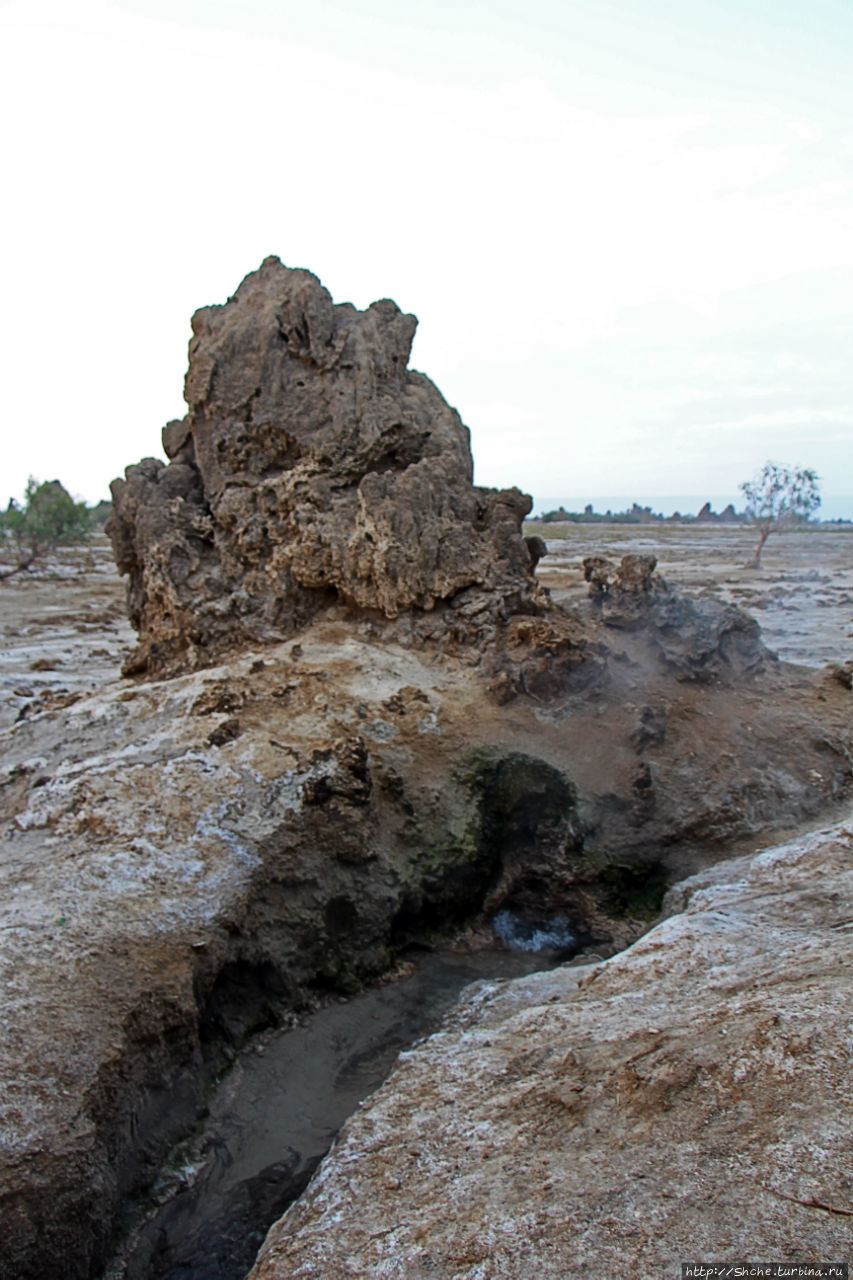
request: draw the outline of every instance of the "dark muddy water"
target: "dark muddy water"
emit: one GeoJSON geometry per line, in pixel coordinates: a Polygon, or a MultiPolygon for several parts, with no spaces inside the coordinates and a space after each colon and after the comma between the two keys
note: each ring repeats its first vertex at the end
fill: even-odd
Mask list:
{"type": "Polygon", "coordinates": [[[399,1051],[436,1028],[464,987],[475,980],[511,977],[552,966],[560,958],[554,951],[491,950],[468,953],[444,952],[413,954],[414,974],[322,1008],[292,1029],[269,1034],[243,1052],[213,1095],[202,1130],[174,1155],[153,1191],[156,1204],[132,1232],[126,1247],[105,1272],[105,1280],[241,1280],[250,1269],[268,1228],[300,1193],[348,1115],[385,1079],[399,1051]]]}

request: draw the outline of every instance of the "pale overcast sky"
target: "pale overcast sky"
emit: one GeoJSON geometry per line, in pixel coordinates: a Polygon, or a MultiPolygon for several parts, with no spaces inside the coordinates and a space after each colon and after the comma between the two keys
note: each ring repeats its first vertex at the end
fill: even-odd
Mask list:
{"type": "Polygon", "coordinates": [[[768,458],[818,469],[828,510],[853,517],[853,11],[850,0],[379,0],[0,0],[0,106],[4,123],[2,220],[3,502],[22,491],[28,475],[61,479],[77,496],[95,501],[127,464],[159,451],[161,425],[181,414],[190,314],[199,306],[223,301],[268,253],[316,272],[337,300],[362,306],[387,295],[421,320],[411,363],[431,377],[470,427],[478,483],[525,488],[541,506],[564,497],[730,497],[768,458]]]}

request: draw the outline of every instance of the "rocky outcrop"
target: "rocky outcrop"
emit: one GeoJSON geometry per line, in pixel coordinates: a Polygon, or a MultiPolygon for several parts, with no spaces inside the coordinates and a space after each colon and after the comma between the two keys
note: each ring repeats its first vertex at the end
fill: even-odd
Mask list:
{"type": "Polygon", "coordinates": [[[760,670],[772,657],[763,646],[758,625],[750,615],[734,605],[726,605],[711,597],[688,599],[656,573],[657,557],[647,554],[630,554],[623,557],[618,566],[604,557],[596,556],[583,559],[584,575],[590,585],[589,593],[598,614],[608,628],[627,631],[643,629],[658,648],[661,658],[679,678],[709,682],[741,679],[760,670]]]}
{"type": "Polygon", "coordinates": [[[771,670],[776,658],[763,646],[759,626],[746,611],[708,596],[690,599],[656,573],[656,557],[629,553],[617,564],[601,555],[583,559],[584,576],[589,585],[589,601],[563,608],[556,606],[538,617],[518,614],[497,625],[484,648],[481,666],[495,700],[505,705],[520,696],[543,705],[577,709],[581,701],[604,697],[611,703],[621,695],[634,697],[657,681],[738,687],[771,670]]]}
{"type": "Polygon", "coordinates": [[[468,431],[428,378],[407,368],[416,320],[385,299],[360,312],[349,304],[335,305],[317,278],[308,271],[287,269],[273,256],[245,279],[229,302],[195,313],[185,388],[188,416],[168,424],[162,438],[169,465],[147,458],[112,484],[114,509],[108,525],[120,571],[129,575],[129,609],[140,642],[129,671],[167,672],[208,663],[227,646],[283,638],[337,601],[392,618],[407,610],[429,611],[465,598],[464,628],[473,639],[503,614],[544,606],[520,528],[532,501],[516,489],[499,491],[474,487],[468,431]]]}
{"type": "MultiPolygon", "coordinates": [[[[4,1280],[87,1279],[102,1267],[124,1198],[151,1183],[167,1148],[195,1123],[208,1076],[247,1036],[326,991],[348,992],[388,967],[408,941],[429,942],[506,908],[529,922],[559,914],[602,955],[628,943],[655,918],[665,886],[741,838],[812,815],[842,796],[850,776],[849,691],[838,681],[778,668],[744,687],[677,684],[662,666],[650,670],[608,657],[593,697],[587,683],[563,705],[520,694],[509,707],[496,701],[462,656],[443,658],[328,620],[305,629],[298,639],[232,657],[228,664],[148,684],[111,683],[52,710],[38,707],[4,733],[5,768],[0,772],[3,1034],[0,1038],[0,1275],[4,1280]]],[[[535,689],[547,689],[548,636],[520,635],[519,646],[542,664],[535,689]]],[[[567,679],[574,653],[569,646],[553,658],[567,679]]]]}
{"type": "Polygon", "coordinates": [[[713,511],[710,502],[706,502],[695,517],[695,522],[702,524],[728,524],[745,523],[746,517],[742,514],[738,514],[730,502],[719,514],[713,511]]]}
{"type": "Polygon", "coordinates": [[[853,830],[845,826],[709,870],[679,886],[669,897],[671,916],[624,953],[591,969],[565,968],[508,983],[476,985],[444,1030],[403,1056],[389,1080],[348,1123],[306,1194],[271,1231],[249,1280],[380,1276],[395,1280],[442,1277],[561,1280],[676,1275],[680,1262],[847,1261],[853,1197],[848,1158],[853,1136],[853,1093],[846,1063],[851,1032],[849,988],[853,951],[853,830]]]}
{"type": "Polygon", "coordinates": [[[597,556],[585,562],[596,610],[590,620],[555,612],[534,573],[548,546],[540,535],[521,536],[531,501],[516,489],[497,491],[474,487],[468,431],[428,378],[407,368],[416,321],[385,299],[360,312],[349,304],[335,305],[316,277],[269,257],[223,306],[204,307],[194,315],[185,392],[189,413],[162,432],[168,466],[149,457],[112,484],[114,507],[108,526],[120,572],[129,575],[129,614],[140,640],[124,671],[165,675],[210,664],[229,649],[281,640],[330,610],[369,616],[397,638],[439,649],[463,645],[474,658],[486,654],[485,672],[500,702],[523,694],[546,702],[597,685],[611,640],[595,634],[597,621],[607,629],[644,630],[655,638],[658,656],[684,680],[737,680],[758,670],[766,658],[756,623],[739,610],[710,600],[688,601],[654,574],[654,556],[626,556],[618,567],[597,556]]]}

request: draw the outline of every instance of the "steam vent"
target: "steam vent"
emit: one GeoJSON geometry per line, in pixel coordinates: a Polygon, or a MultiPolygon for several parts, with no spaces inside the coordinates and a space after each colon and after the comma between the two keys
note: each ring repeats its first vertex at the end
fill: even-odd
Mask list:
{"type": "Polygon", "coordinates": [[[428,378],[407,368],[417,321],[386,299],[360,311],[350,304],[336,305],[315,275],[268,257],[224,305],[202,308],[193,317],[185,391],[189,414],[165,426],[162,437],[169,464],[145,458],[112,484],[114,512],[108,527],[120,571],[129,575],[129,611],[140,642],[125,671],[165,674],[207,663],[229,645],[282,639],[337,601],[393,619],[407,610],[431,614],[435,628],[471,639],[509,613],[537,612],[544,604],[520,529],[532,501],[516,489],[499,491],[475,487],[468,430],[428,378]]]}

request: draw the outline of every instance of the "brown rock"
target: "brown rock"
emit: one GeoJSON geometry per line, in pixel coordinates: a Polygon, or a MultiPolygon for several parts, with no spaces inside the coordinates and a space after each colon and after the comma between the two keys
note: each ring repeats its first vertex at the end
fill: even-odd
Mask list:
{"type": "Polygon", "coordinates": [[[307,805],[322,805],[336,796],[357,807],[366,806],[370,799],[372,785],[366,748],[362,738],[357,736],[349,740],[340,740],[330,747],[315,750],[312,756],[310,772],[302,784],[302,794],[307,805]]]}
{"type": "Polygon", "coordinates": [[[607,655],[606,647],[591,635],[589,627],[575,615],[555,611],[546,617],[514,616],[486,652],[485,673],[490,679],[490,690],[499,702],[506,703],[520,693],[538,702],[545,703],[564,698],[570,693],[587,693],[600,685],[605,676],[607,655]]]}
{"type": "Polygon", "coordinates": [[[534,569],[538,563],[548,552],[547,544],[541,536],[537,535],[525,536],[524,540],[529,554],[532,569],[534,569]]]}
{"type": "Polygon", "coordinates": [[[214,729],[208,736],[207,740],[210,745],[220,747],[237,738],[241,732],[241,726],[239,720],[235,718],[231,718],[226,720],[214,729]]]}
{"type": "Polygon", "coordinates": [[[114,509],[108,528],[120,570],[130,576],[129,609],[140,643],[128,670],[165,672],[204,663],[228,645],[285,637],[335,600],[393,618],[408,610],[428,611],[465,593],[482,595],[492,613],[545,605],[520,528],[532,501],[516,489],[497,491],[474,487],[468,431],[428,378],[406,368],[417,321],[386,298],[360,313],[350,304],[335,305],[317,278],[308,271],[287,269],[273,256],[245,280],[227,304],[200,309],[194,317],[185,390],[189,414],[164,428],[163,441],[170,464],[146,458],[113,484],[114,509]]]}
{"type": "Polygon", "coordinates": [[[853,660],[849,659],[843,662],[835,662],[828,665],[827,670],[830,678],[841,684],[844,688],[853,689],[853,660]]]}
{"type": "Polygon", "coordinates": [[[604,557],[596,556],[585,558],[583,562],[585,579],[590,583],[589,595],[601,606],[604,619],[610,626],[623,626],[642,625],[646,620],[649,603],[666,588],[662,579],[654,576],[657,561],[655,556],[644,554],[630,554],[623,557],[618,567],[604,557]]]}

